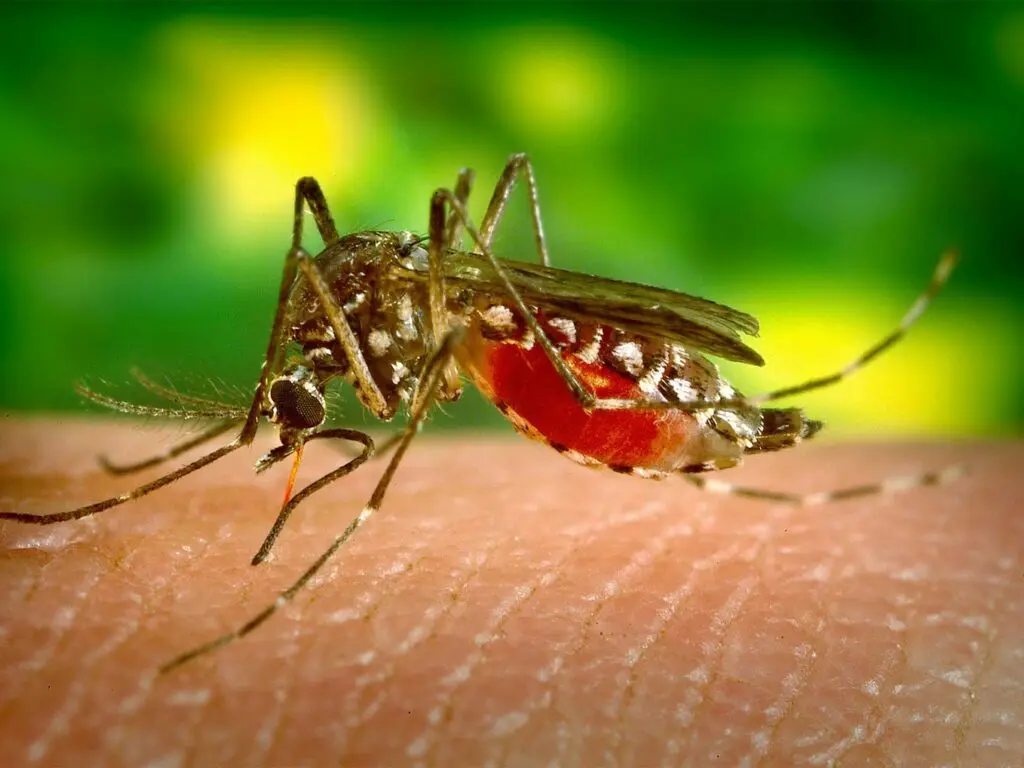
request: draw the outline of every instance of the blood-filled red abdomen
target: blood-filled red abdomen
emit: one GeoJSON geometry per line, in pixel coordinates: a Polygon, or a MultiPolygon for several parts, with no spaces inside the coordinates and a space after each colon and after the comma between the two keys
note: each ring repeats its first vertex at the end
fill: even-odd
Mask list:
{"type": "MultiPolygon", "coordinates": [[[[476,384],[506,415],[519,431],[531,437],[544,440],[577,460],[608,465],[616,469],[632,468],[669,472],[704,460],[703,428],[691,412],[667,410],[595,410],[588,413],[579,404],[538,343],[525,345],[519,341],[491,340],[472,332],[458,356],[460,363],[476,384]]],[[[637,379],[621,374],[599,359],[591,364],[577,354],[564,349],[559,354],[584,385],[600,398],[643,399],[637,379]]]]}

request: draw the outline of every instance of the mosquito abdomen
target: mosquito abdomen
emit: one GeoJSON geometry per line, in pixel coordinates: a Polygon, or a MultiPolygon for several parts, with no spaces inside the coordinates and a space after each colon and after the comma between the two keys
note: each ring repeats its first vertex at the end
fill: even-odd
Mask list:
{"type": "MultiPolygon", "coordinates": [[[[581,464],[656,477],[698,465],[738,463],[746,448],[753,445],[762,426],[758,409],[726,410],[586,410],[580,405],[531,332],[511,308],[501,303],[480,303],[469,321],[469,335],[458,357],[462,368],[523,435],[545,442],[581,464]]],[[[716,367],[700,355],[678,345],[625,333],[607,325],[536,311],[537,320],[567,365],[598,398],[677,402],[736,394],[721,378],[716,367]]]]}

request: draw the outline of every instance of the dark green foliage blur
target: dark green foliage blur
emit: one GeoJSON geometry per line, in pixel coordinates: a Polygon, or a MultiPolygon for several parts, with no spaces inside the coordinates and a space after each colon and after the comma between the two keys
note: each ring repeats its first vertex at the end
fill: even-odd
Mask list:
{"type": "MultiPolygon", "coordinates": [[[[727,366],[745,391],[784,385],[837,368],[897,323],[946,247],[960,247],[964,258],[951,283],[909,338],[856,380],[805,399],[839,434],[1019,434],[1024,417],[1020,338],[1024,325],[1024,3],[743,3],[715,4],[515,4],[316,6],[222,5],[215,11],[183,6],[23,5],[7,10],[0,34],[0,171],[7,187],[0,208],[0,326],[3,330],[0,409],[49,411],[84,407],[73,386],[79,379],[116,396],[135,397],[131,365],[184,390],[243,403],[258,375],[289,232],[294,180],[307,173],[322,180],[340,228],[425,228],[429,194],[468,164],[479,172],[471,209],[479,215],[508,154],[526,150],[534,159],[553,260],[559,266],[683,290],[740,307],[762,319],[763,371],[727,366]]],[[[518,195],[498,240],[500,256],[533,259],[525,196],[518,195]]],[[[440,425],[497,424],[501,419],[474,393],[433,420],[440,425]]],[[[370,423],[348,392],[337,401],[346,421],[370,423]]]]}

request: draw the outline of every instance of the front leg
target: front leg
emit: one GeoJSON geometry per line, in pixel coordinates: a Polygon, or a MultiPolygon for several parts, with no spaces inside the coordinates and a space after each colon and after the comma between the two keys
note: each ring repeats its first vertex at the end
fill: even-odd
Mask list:
{"type": "Polygon", "coordinates": [[[301,177],[296,184],[293,213],[293,227],[291,244],[285,260],[274,319],[263,366],[252,404],[242,431],[245,442],[250,443],[254,437],[265,398],[266,389],[271,377],[280,370],[285,349],[284,335],[288,301],[298,273],[300,260],[308,260],[309,256],[302,244],[305,210],[308,205],[322,239],[326,245],[337,242],[339,235],[321,187],[313,177],[301,177]]]}

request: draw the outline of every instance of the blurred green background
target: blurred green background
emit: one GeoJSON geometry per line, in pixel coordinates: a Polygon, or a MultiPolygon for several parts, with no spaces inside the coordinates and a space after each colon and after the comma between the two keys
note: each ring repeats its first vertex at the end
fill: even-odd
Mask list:
{"type": "MultiPolygon", "coordinates": [[[[0,170],[6,183],[0,213],[1,409],[43,411],[82,408],[72,384],[82,378],[124,396],[132,364],[183,389],[244,401],[258,375],[289,230],[294,181],[307,173],[322,181],[340,228],[425,228],[429,194],[468,164],[479,172],[472,209],[479,215],[508,154],[527,150],[534,160],[553,260],[558,266],[677,289],[729,303],[761,318],[764,370],[727,366],[745,391],[789,384],[836,368],[890,329],[922,288],[942,250],[954,244],[965,256],[951,283],[909,338],[856,379],[802,400],[838,434],[1019,435],[1024,420],[1020,339],[1024,324],[1024,3],[733,3],[711,5],[394,5],[289,7],[225,5],[215,11],[183,6],[24,5],[7,11],[0,37],[0,170]]],[[[500,256],[532,260],[525,195],[518,197],[497,241],[500,256]]],[[[433,418],[435,426],[498,424],[501,418],[475,394],[433,418]]],[[[338,407],[354,424],[373,422],[347,394],[338,407]]]]}

